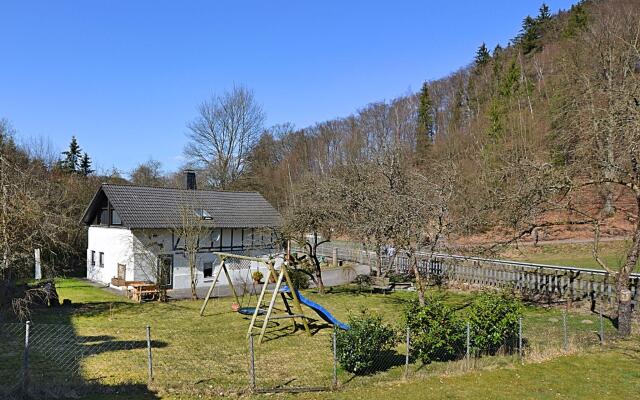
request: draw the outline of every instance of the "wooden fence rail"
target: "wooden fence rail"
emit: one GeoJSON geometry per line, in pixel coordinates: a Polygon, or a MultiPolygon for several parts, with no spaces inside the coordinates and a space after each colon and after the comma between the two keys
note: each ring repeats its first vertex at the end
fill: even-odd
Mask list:
{"type": "MultiPolygon", "coordinates": [[[[418,253],[418,271],[430,279],[476,286],[510,288],[520,291],[524,294],[548,299],[559,298],[574,300],[588,299],[609,302],[615,302],[615,278],[605,271],[601,270],[564,266],[550,265],[436,253],[431,256],[425,253],[418,253]]],[[[368,265],[377,265],[377,257],[373,251],[323,245],[319,249],[318,254],[327,257],[337,256],[339,260],[368,265]]],[[[400,273],[411,273],[408,256],[398,253],[394,258],[392,269],[400,273]]],[[[636,273],[630,276],[629,284],[634,304],[640,299],[640,274],[636,273]]],[[[385,256],[385,262],[389,262],[389,258],[385,256]]]]}

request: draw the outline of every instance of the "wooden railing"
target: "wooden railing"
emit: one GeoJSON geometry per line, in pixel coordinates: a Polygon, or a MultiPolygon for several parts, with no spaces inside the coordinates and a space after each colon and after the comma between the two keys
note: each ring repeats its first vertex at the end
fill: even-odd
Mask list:
{"type": "MultiPolygon", "coordinates": [[[[611,302],[615,300],[615,277],[603,270],[591,269],[568,266],[551,265],[444,254],[438,253],[431,256],[425,253],[418,253],[418,270],[423,275],[444,282],[453,282],[476,286],[512,288],[528,295],[545,297],[549,299],[558,298],[577,300],[583,299],[600,300],[611,302]]],[[[368,265],[377,265],[377,257],[373,251],[333,246],[329,243],[319,248],[318,254],[330,258],[336,256],[339,260],[368,265]]],[[[402,273],[411,273],[408,256],[398,253],[394,258],[392,270],[402,273]]],[[[629,285],[634,303],[640,299],[640,274],[634,272],[629,279],[629,285]]],[[[385,263],[390,262],[385,256],[385,263]]]]}

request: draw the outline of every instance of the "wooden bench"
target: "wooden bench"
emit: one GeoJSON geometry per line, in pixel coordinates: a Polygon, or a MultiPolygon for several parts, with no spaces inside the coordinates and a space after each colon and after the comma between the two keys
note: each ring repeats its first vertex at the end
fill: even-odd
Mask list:
{"type": "Polygon", "coordinates": [[[389,278],[387,277],[383,277],[375,276],[377,277],[372,277],[371,282],[371,286],[370,286],[372,294],[375,290],[379,290],[381,291],[385,294],[393,289],[393,285],[391,283],[389,278]]]}

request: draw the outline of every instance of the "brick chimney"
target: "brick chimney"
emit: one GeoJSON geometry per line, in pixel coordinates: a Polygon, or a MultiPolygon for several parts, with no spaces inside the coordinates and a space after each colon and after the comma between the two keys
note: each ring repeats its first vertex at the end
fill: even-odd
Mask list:
{"type": "Polygon", "coordinates": [[[197,190],[196,174],[194,170],[188,169],[184,171],[185,181],[185,188],[188,190],[197,190]]]}

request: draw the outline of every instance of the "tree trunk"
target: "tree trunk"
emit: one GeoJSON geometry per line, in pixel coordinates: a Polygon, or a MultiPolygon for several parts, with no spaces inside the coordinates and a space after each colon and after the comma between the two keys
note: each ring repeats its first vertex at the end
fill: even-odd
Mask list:
{"type": "MultiPolygon", "coordinates": [[[[617,319],[618,323],[618,331],[619,335],[623,337],[627,337],[631,335],[632,331],[632,311],[631,296],[631,292],[626,286],[618,291],[618,315],[617,319]]],[[[624,280],[628,281],[628,277],[624,280]]]]}
{"type": "Polygon", "coordinates": [[[315,275],[316,283],[318,290],[320,294],[324,294],[325,292],[324,284],[322,278],[321,265],[317,255],[317,250],[321,243],[318,242],[318,236],[317,232],[314,232],[314,240],[313,245],[308,246],[311,250],[309,255],[312,259],[315,267],[315,275]]]}
{"type": "Polygon", "coordinates": [[[322,278],[321,265],[317,255],[317,247],[314,246],[310,256],[312,258],[315,268],[314,274],[317,287],[320,294],[324,294],[325,292],[324,284],[322,278]]]}
{"type": "MultiPolygon", "coordinates": [[[[618,324],[618,332],[621,336],[626,337],[631,335],[632,315],[631,292],[629,289],[629,277],[635,268],[637,262],[640,255],[640,216],[636,221],[635,229],[632,241],[632,245],[628,251],[627,258],[624,265],[616,275],[616,292],[618,304],[618,314],[617,318],[618,324]]],[[[640,195],[636,194],[636,204],[640,212],[640,195]]]]}
{"type": "Polygon", "coordinates": [[[325,292],[324,283],[323,283],[321,271],[319,263],[317,263],[316,266],[315,276],[319,293],[324,294],[325,292]]]}
{"type": "Polygon", "coordinates": [[[189,262],[190,280],[191,292],[191,296],[192,300],[196,300],[198,299],[197,292],[197,283],[196,278],[197,280],[196,269],[196,255],[194,254],[190,254],[188,258],[189,262]]]}
{"type": "Polygon", "coordinates": [[[615,211],[614,203],[614,199],[613,189],[608,185],[609,184],[605,185],[605,201],[602,210],[602,214],[607,217],[610,217],[614,215],[615,211]]]}
{"type": "Polygon", "coordinates": [[[416,287],[418,296],[418,300],[421,307],[425,305],[425,290],[420,273],[419,272],[417,259],[412,251],[409,255],[410,262],[415,275],[416,283],[416,287]]]}

